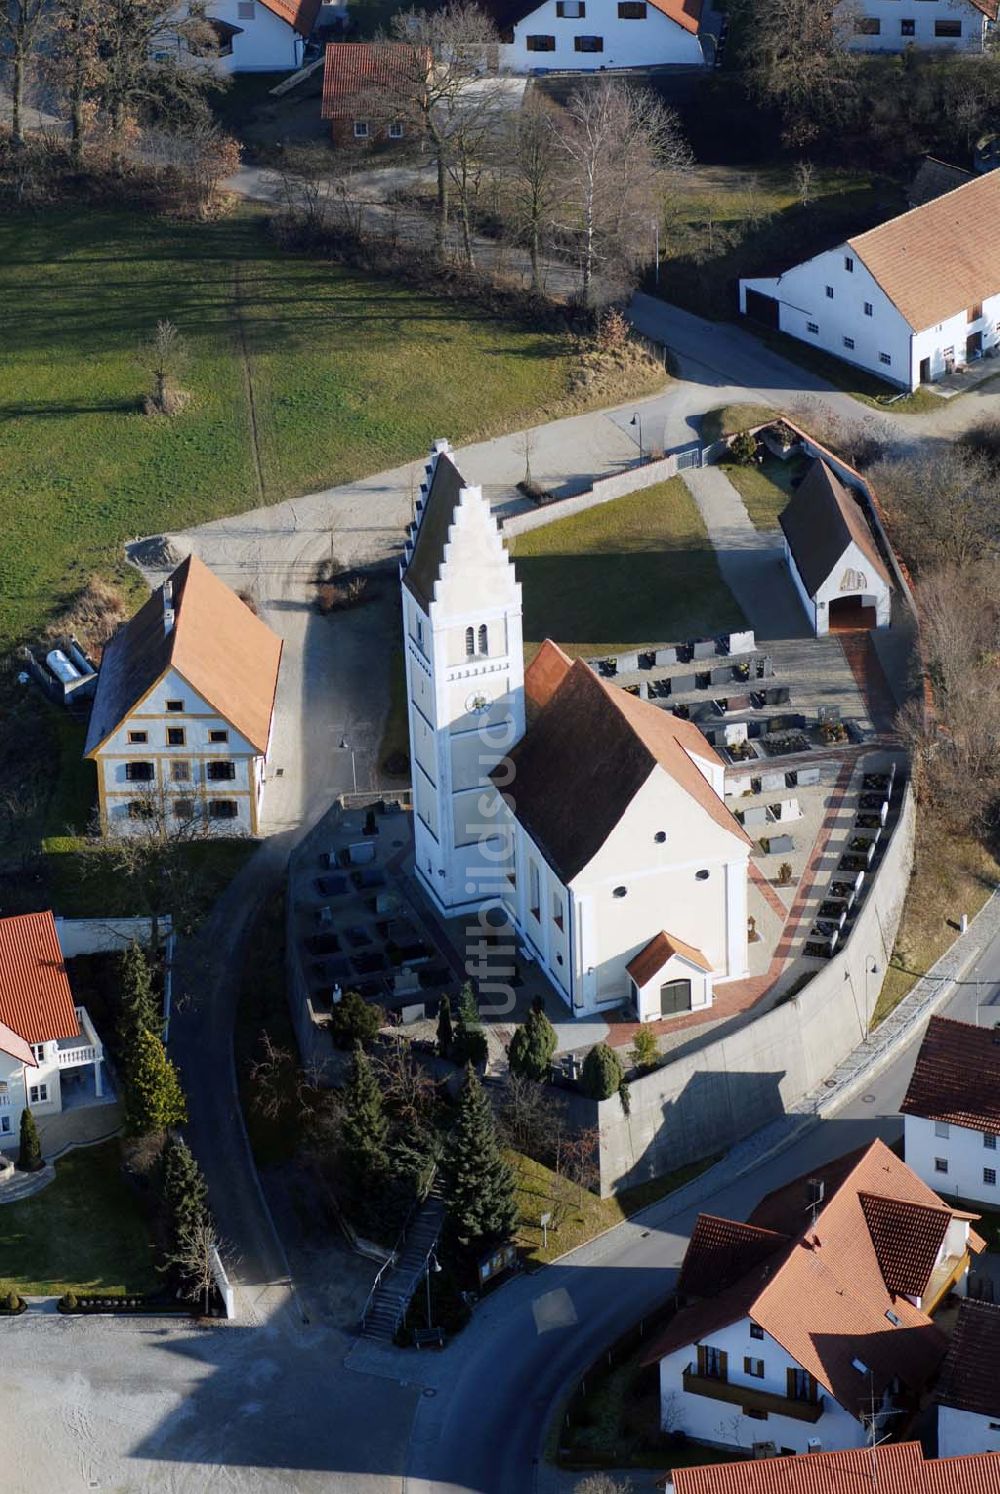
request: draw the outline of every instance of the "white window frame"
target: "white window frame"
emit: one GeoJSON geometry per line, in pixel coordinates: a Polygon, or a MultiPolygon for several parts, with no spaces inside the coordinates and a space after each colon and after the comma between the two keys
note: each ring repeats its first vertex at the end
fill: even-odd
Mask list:
{"type": "Polygon", "coordinates": [[[401,121],[392,121],[388,128],[388,138],[395,140],[404,138],[404,127],[401,121]]]}
{"type": "Polygon", "coordinates": [[[353,124],[353,134],[356,139],[367,139],[369,136],[369,124],[367,120],[355,120],[353,124]]]}
{"type": "Polygon", "coordinates": [[[48,1103],[49,1099],[47,1083],[40,1083],[29,1086],[29,1105],[42,1104],[48,1103]]]}

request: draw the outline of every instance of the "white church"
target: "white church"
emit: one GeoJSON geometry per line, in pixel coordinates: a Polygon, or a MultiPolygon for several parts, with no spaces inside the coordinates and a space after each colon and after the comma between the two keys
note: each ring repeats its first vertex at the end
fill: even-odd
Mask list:
{"type": "Polygon", "coordinates": [[[602,681],[585,662],[571,660],[548,640],[524,671],[521,587],[482,489],[466,485],[445,441],[436,441],[400,565],[413,790],[416,875],[437,910],[449,918],[501,906],[573,1015],[582,1016],[627,1005],[645,1022],[711,1006],[715,984],[748,974],[747,882],[750,839],[723,802],[724,765],[695,726],[602,681]]]}

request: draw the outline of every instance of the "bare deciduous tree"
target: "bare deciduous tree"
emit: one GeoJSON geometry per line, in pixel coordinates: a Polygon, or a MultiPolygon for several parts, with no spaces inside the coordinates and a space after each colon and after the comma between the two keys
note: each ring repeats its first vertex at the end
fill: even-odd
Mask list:
{"type": "Polygon", "coordinates": [[[215,1255],[221,1251],[221,1244],[210,1216],[191,1224],[183,1225],[179,1231],[175,1250],[166,1257],[166,1264],[175,1269],[186,1290],[201,1300],[206,1316],[209,1311],[212,1290],[215,1283],[215,1255]]]}
{"type": "Polygon", "coordinates": [[[146,403],[150,413],[173,415],[183,408],[188,396],[179,386],[178,381],[189,361],[189,354],[185,338],[174,324],[165,318],[157,322],[154,332],[140,348],[139,359],[154,382],[153,393],[146,403]]]}
{"type": "Polygon", "coordinates": [[[372,1054],[371,1063],[387,1106],[398,1120],[410,1129],[423,1125],[434,1102],[436,1091],[434,1082],[420,1063],[414,1058],[410,1041],[399,1035],[394,1035],[372,1054]]]}
{"type": "Polygon", "coordinates": [[[546,234],[551,228],[561,187],[559,161],[554,139],[558,124],[558,111],[544,95],[532,89],[528,94],[520,111],[511,116],[507,145],[507,156],[513,193],[513,212],[515,229],[528,246],[534,290],[542,289],[541,255],[546,234]]]}
{"type": "Polygon", "coordinates": [[[949,562],[962,566],[985,555],[997,554],[1000,541],[1000,479],[985,456],[953,445],[922,451],[894,460],[879,461],[867,473],[885,509],[896,545],[911,568],[918,572],[949,562]]]}
{"type": "Polygon", "coordinates": [[[31,71],[38,58],[52,24],[52,12],[47,0],[0,0],[0,55],[10,79],[12,140],[16,148],[24,145],[24,120],[25,92],[31,71]]]}
{"type": "Polygon", "coordinates": [[[847,48],[853,31],[856,9],[848,0],[829,5],[828,0],[740,0],[745,39],[742,60],[744,74],[751,89],[760,101],[774,106],[781,112],[785,141],[800,146],[819,136],[824,129],[842,117],[850,103],[858,64],[856,55],[847,48]]]}
{"type": "Polygon", "coordinates": [[[675,113],[661,105],[653,95],[615,80],[603,79],[598,84],[581,86],[571,97],[555,141],[566,171],[566,189],[562,205],[562,231],[575,250],[580,267],[582,302],[589,305],[596,269],[629,270],[644,257],[640,245],[646,243],[649,219],[663,195],[669,179],[690,169],[691,155],[675,113]]]}

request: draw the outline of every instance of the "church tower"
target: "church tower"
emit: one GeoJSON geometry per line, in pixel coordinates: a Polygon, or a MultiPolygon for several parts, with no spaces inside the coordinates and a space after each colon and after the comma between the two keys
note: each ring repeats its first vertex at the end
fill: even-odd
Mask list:
{"type": "Polygon", "coordinates": [[[500,895],[506,860],[495,814],[496,796],[487,774],[524,734],[524,684],[521,589],[482,488],[466,486],[445,440],[437,440],[430,455],[414,522],[409,528],[401,564],[404,648],[413,793],[416,875],[438,909],[447,916],[469,912],[500,895]]]}

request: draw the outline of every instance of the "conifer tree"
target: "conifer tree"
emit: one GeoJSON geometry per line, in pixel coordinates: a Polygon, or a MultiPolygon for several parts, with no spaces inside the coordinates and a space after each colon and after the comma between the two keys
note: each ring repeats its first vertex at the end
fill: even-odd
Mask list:
{"type": "Polygon", "coordinates": [[[144,1028],[156,1033],[162,1033],[162,1014],[154,989],[151,969],[145,952],[138,943],[133,942],[121,953],[119,965],[119,1002],[120,1012],[119,1025],[123,1036],[144,1028]]]}
{"type": "Polygon", "coordinates": [[[181,1125],[186,1121],[186,1105],[176,1068],[168,1057],[162,1039],[150,1030],[140,1029],[133,1036],[125,1063],[125,1101],[126,1129],[129,1135],[140,1136],[162,1132],[170,1127],[181,1125]]]}
{"type": "Polygon", "coordinates": [[[456,1121],[447,1143],[443,1167],[451,1226],[458,1238],[475,1246],[485,1246],[509,1238],[517,1219],[514,1173],[500,1152],[492,1109],[485,1092],[470,1064],[467,1068],[456,1121]]]}
{"type": "Polygon", "coordinates": [[[440,1000],[436,1037],[437,1041],[437,1049],[439,1056],[445,1058],[449,1057],[453,1042],[454,1035],[452,1021],[450,997],[445,993],[440,1000]]]}
{"type": "Polygon", "coordinates": [[[488,1054],[488,1045],[480,1020],[477,1002],[471,982],[465,982],[459,996],[457,1020],[453,1041],[451,1056],[456,1063],[476,1065],[486,1062],[488,1054]]]}
{"type": "Polygon", "coordinates": [[[599,1043],[589,1051],[583,1064],[580,1081],[583,1092],[594,1100],[603,1100],[618,1092],[622,1086],[624,1075],[622,1063],[616,1051],[603,1043],[599,1043]]]}
{"type": "Polygon", "coordinates": [[[556,1031],[542,1009],[533,1005],[524,1023],[515,1031],[508,1050],[508,1058],[511,1071],[525,1078],[539,1080],[546,1078],[557,1043],[556,1031]]]}
{"type": "Polygon", "coordinates": [[[36,1123],[31,1109],[26,1106],[21,1115],[20,1126],[20,1143],[18,1165],[23,1172],[34,1172],[40,1170],[43,1165],[41,1146],[36,1123]]]}
{"type": "Polygon", "coordinates": [[[207,1199],[207,1183],[189,1147],[182,1138],[173,1135],[168,1138],[163,1155],[163,1194],[170,1220],[170,1227],[176,1243],[183,1237],[184,1233],[201,1225],[209,1218],[207,1199]]]}
{"type": "Polygon", "coordinates": [[[387,1149],[389,1126],[383,1108],[383,1097],[369,1059],[360,1042],[355,1042],[350,1077],[345,1091],[342,1133],[346,1164],[356,1188],[367,1188],[384,1176],[388,1167],[387,1149]]]}

